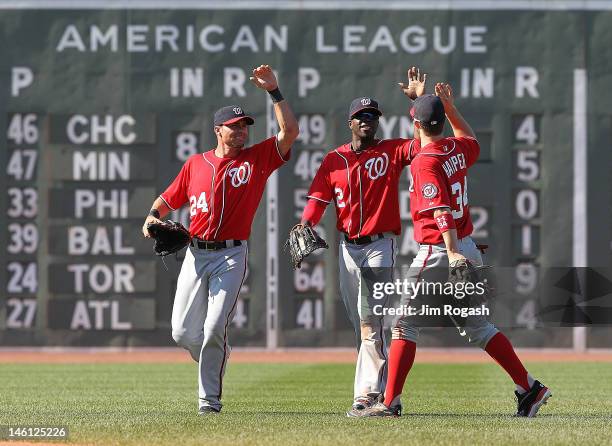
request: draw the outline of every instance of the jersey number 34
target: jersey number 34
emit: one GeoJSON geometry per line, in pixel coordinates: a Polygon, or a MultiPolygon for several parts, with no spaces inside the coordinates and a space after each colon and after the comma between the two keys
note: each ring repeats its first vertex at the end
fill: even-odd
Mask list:
{"type": "Polygon", "coordinates": [[[454,219],[459,219],[463,217],[464,213],[464,207],[468,205],[467,184],[467,177],[464,177],[464,181],[463,188],[461,182],[456,182],[451,185],[451,193],[453,198],[456,197],[456,202],[459,209],[451,209],[452,215],[454,219]]]}

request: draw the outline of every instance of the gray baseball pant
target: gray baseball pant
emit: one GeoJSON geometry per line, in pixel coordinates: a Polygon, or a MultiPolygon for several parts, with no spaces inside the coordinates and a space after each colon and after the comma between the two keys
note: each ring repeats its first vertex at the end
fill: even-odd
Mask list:
{"type": "Polygon", "coordinates": [[[393,270],[396,254],[396,242],[394,237],[385,235],[385,237],[364,245],[357,245],[346,243],[343,239],[339,245],[339,274],[341,295],[349,318],[354,327],[358,352],[354,385],[354,398],[365,397],[373,398],[384,391],[387,377],[387,347],[383,327],[383,315],[375,315],[373,309],[374,305],[387,305],[386,299],[375,299],[372,294],[372,284],[361,275],[365,268],[384,268],[380,271],[385,277],[377,277],[377,281],[393,281],[393,270]]]}
{"type": "Polygon", "coordinates": [[[239,293],[246,273],[248,248],[245,240],[242,245],[214,251],[191,247],[187,249],[178,279],[172,314],[172,336],[178,345],[188,350],[194,360],[198,362],[199,408],[210,407],[220,410],[222,406],[221,402],[223,379],[225,368],[231,349],[228,343],[228,328],[234,314],[239,293]]]}
{"type": "MultiPolygon", "coordinates": [[[[448,258],[444,244],[428,245],[422,244],[410,267],[410,280],[428,280],[428,270],[435,268],[448,268],[448,258]]],[[[484,349],[489,341],[499,330],[483,316],[467,316],[464,326],[458,328],[460,334],[467,337],[468,342],[484,349]]],[[[394,322],[392,330],[392,338],[412,341],[417,343],[420,329],[410,324],[410,317],[399,316],[394,322]]],[[[481,254],[471,237],[466,237],[458,240],[459,252],[477,267],[483,265],[481,254]]],[[[407,294],[401,297],[400,306],[410,305],[410,298],[407,294]]]]}

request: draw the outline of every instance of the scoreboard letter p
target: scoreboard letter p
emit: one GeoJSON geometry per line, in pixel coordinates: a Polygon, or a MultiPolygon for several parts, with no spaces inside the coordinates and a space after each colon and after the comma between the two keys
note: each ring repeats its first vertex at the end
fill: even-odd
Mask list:
{"type": "Polygon", "coordinates": [[[298,96],[302,98],[306,97],[309,91],[319,86],[320,80],[320,74],[318,70],[314,68],[310,67],[304,67],[298,69],[298,96]]]}
{"type": "Polygon", "coordinates": [[[11,92],[11,96],[15,97],[19,96],[21,90],[31,85],[34,77],[31,69],[27,67],[12,67],[11,92]]]}

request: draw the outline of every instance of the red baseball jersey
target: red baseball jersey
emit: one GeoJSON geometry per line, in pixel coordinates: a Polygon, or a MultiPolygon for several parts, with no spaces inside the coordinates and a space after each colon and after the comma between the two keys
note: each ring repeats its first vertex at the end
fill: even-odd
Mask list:
{"type": "Polygon", "coordinates": [[[351,239],[383,232],[393,232],[399,235],[401,231],[399,208],[399,179],[402,169],[410,163],[412,140],[408,139],[380,140],[376,145],[358,153],[352,151],[350,143],[341,146],[327,154],[314,178],[307,197],[327,203],[334,201],[337,215],[337,229],[347,234],[351,239]]]}
{"type": "Polygon", "coordinates": [[[443,237],[433,217],[434,210],[438,208],[450,207],[459,239],[468,236],[472,233],[473,227],[469,211],[467,188],[467,171],[478,159],[480,148],[476,139],[469,137],[448,137],[419,148],[419,143],[415,144],[415,155],[410,168],[413,181],[413,186],[410,192],[410,204],[414,227],[414,237],[417,242],[424,244],[438,244],[443,243],[443,237]]]}
{"type": "Polygon", "coordinates": [[[214,150],[193,155],[186,161],[178,175],[169,187],[160,196],[171,209],[178,209],[186,203],[190,205],[190,234],[207,241],[238,240],[245,240],[249,238],[253,219],[265,188],[268,177],[289,158],[290,152],[283,158],[277,146],[276,137],[272,137],[262,142],[244,149],[234,158],[220,158],[215,155],[214,150]]]}

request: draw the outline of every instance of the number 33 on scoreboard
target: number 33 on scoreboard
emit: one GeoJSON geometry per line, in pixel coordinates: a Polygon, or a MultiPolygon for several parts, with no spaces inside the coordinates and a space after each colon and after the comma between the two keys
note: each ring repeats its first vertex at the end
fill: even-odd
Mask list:
{"type": "Polygon", "coordinates": [[[206,197],[205,192],[202,192],[198,198],[194,195],[191,196],[189,200],[190,202],[190,216],[196,216],[197,212],[199,208],[203,214],[203,212],[208,212],[208,206],[206,202],[206,197]]]}

